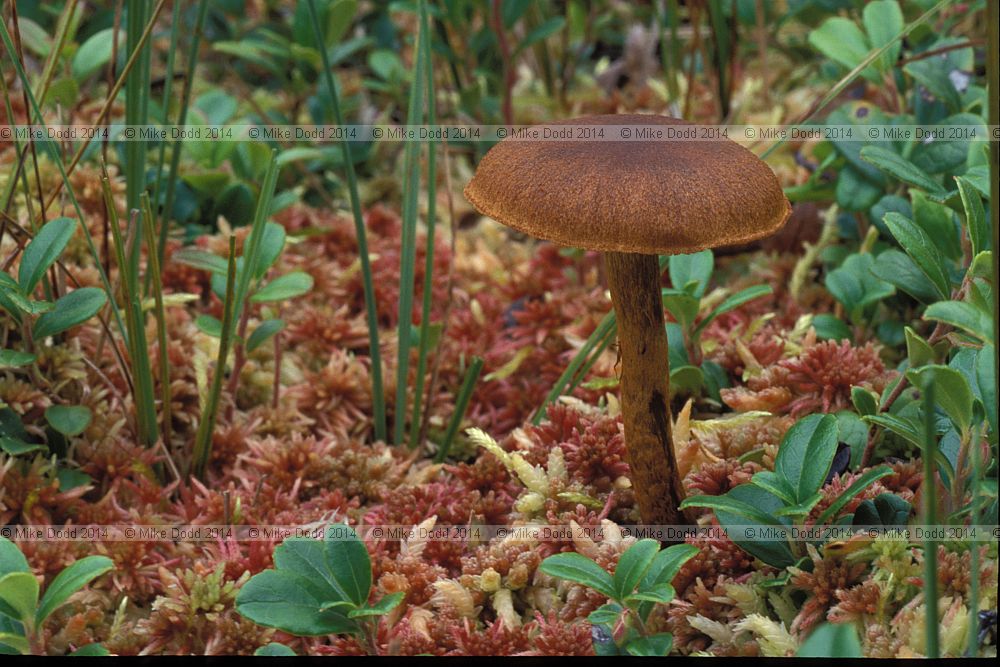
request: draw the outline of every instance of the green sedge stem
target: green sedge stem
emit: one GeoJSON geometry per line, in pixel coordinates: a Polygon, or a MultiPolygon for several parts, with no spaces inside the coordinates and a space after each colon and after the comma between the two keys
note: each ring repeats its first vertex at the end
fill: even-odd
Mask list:
{"type": "MultiPolygon", "coordinates": [[[[412,141],[407,143],[404,153],[404,175],[401,240],[400,249],[400,279],[398,313],[398,333],[397,382],[393,439],[394,444],[403,444],[407,417],[407,392],[409,375],[416,246],[416,230],[418,214],[418,194],[420,182],[420,162],[421,142],[412,141]]],[[[423,114],[424,70],[423,43],[427,38],[422,25],[416,37],[416,65],[410,92],[407,123],[411,126],[420,124],[423,114]]],[[[417,11],[424,12],[424,2],[420,0],[417,11]]]]}
{"type": "Polygon", "coordinates": [[[434,460],[439,463],[444,461],[448,454],[454,439],[463,420],[475,386],[483,366],[483,359],[475,356],[467,370],[456,401],[455,408],[448,426],[441,446],[434,460]]]}
{"type": "MultiPolygon", "coordinates": [[[[374,435],[377,441],[386,441],[387,435],[385,399],[383,387],[381,354],[376,300],[364,221],[350,142],[345,138],[341,143],[358,248],[366,312],[366,321],[368,330],[373,406],[374,435]]],[[[344,121],[327,51],[319,29],[319,22],[314,0],[306,0],[323,67],[323,74],[331,99],[331,108],[336,124],[342,126],[344,121]]]]}
{"type": "MultiPolygon", "coordinates": [[[[415,383],[413,405],[409,438],[410,449],[417,447],[421,423],[421,404],[424,388],[430,333],[430,315],[432,298],[436,219],[436,140],[432,140],[428,142],[427,183],[427,210],[425,256],[425,269],[423,286],[417,369],[415,383]]],[[[434,73],[430,50],[430,38],[423,42],[423,57],[426,63],[428,104],[427,123],[432,126],[436,123],[435,104],[434,73]]],[[[423,4],[420,13],[421,29],[425,35],[431,35],[426,4],[423,4]]],[[[425,409],[430,409],[429,403],[425,409]]]]}

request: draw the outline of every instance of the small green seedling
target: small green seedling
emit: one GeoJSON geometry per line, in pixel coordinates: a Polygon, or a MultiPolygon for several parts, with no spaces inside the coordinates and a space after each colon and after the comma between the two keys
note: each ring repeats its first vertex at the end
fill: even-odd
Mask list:
{"type": "MultiPolygon", "coordinates": [[[[97,577],[111,570],[113,566],[111,559],[103,556],[90,556],[76,561],[57,575],[39,599],[39,585],[24,556],[13,542],[0,536],[0,654],[14,655],[21,654],[44,654],[44,634],[42,630],[47,619],[73,595],[97,577]]],[[[90,647],[89,651],[98,650],[90,647]]]]}
{"type": "Polygon", "coordinates": [[[300,636],[319,636],[331,634],[349,634],[358,636],[371,645],[377,628],[377,620],[397,607],[405,597],[403,592],[386,595],[373,604],[369,604],[372,586],[371,562],[366,547],[351,527],[337,524],[327,527],[324,541],[307,538],[289,538],[275,549],[273,558],[275,567],[255,575],[241,589],[236,600],[237,611],[255,623],[300,636]]]}
{"type": "MultiPolygon", "coordinates": [[[[258,253],[258,260],[252,274],[251,288],[247,297],[249,302],[254,304],[276,302],[294,298],[307,293],[313,286],[313,277],[302,271],[295,271],[275,277],[264,283],[267,273],[277,260],[286,243],[286,235],[284,227],[269,221],[265,226],[258,253]]],[[[227,271],[227,262],[225,258],[196,248],[184,248],[173,255],[173,260],[196,268],[209,271],[212,275],[211,286],[220,299],[225,299],[225,286],[227,271]]],[[[252,352],[285,327],[282,319],[264,319],[246,338],[244,344],[246,353],[252,352]]],[[[203,314],[197,318],[196,324],[202,332],[214,337],[220,337],[223,323],[215,317],[203,314]]],[[[237,277],[243,271],[244,261],[242,257],[237,260],[237,277]]],[[[244,247],[249,247],[252,240],[248,238],[244,247]]]]}
{"type": "Polygon", "coordinates": [[[610,601],[590,614],[588,619],[595,627],[595,651],[600,655],[665,656],[672,649],[672,635],[668,633],[650,633],[645,624],[655,604],[668,604],[676,596],[671,582],[683,564],[699,551],[695,546],[686,544],[675,545],[661,551],[659,541],[644,538],[632,545],[621,556],[612,576],[595,562],[578,553],[562,553],[551,556],[541,563],[540,570],[546,574],[586,586],[608,597],[610,601]]]}
{"type": "Polygon", "coordinates": [[[773,293],[770,286],[760,285],[747,288],[729,296],[698,319],[699,314],[705,305],[703,301],[714,267],[714,256],[712,250],[705,250],[697,253],[669,256],[668,268],[673,288],[662,288],[663,305],[677,321],[666,324],[670,346],[670,384],[673,389],[696,393],[707,387],[713,398],[718,398],[718,389],[724,386],[726,374],[721,368],[712,362],[702,360],[701,337],[704,331],[717,317],[755,299],[773,293]]]}
{"type": "MultiPolygon", "coordinates": [[[[53,301],[35,298],[34,292],[43,281],[46,273],[59,258],[77,229],[77,221],[64,217],[51,220],[43,226],[23,250],[17,278],[0,271],[0,305],[23,330],[25,339],[32,342],[57,335],[92,318],[106,304],[106,294],[102,289],[91,287],[78,288],[53,301]]],[[[35,356],[29,352],[3,350],[0,362],[6,366],[23,366],[34,362],[35,356]]]]}
{"type": "MultiPolygon", "coordinates": [[[[762,471],[755,474],[749,483],[737,486],[722,496],[697,495],[685,499],[680,508],[697,507],[710,507],[723,527],[754,527],[758,536],[771,529],[784,530],[802,524],[823,497],[821,491],[830,472],[840,439],[840,428],[836,416],[816,414],[799,420],[785,435],[778,450],[774,471],[762,471]]],[[[750,539],[751,532],[744,533],[736,528],[729,537],[748,553],[771,565],[782,568],[792,565],[805,555],[804,542],[750,539]]],[[[817,525],[838,521],[838,515],[851,500],[879,479],[892,474],[892,469],[883,465],[864,470],[816,519],[817,525]]],[[[845,517],[843,521],[850,522],[851,517],[845,517]]]]}

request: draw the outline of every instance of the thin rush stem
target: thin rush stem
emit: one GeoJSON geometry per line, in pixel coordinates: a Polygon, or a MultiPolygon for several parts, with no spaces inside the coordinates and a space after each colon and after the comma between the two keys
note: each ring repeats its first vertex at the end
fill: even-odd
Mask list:
{"type": "MultiPolygon", "coordinates": [[[[370,368],[373,403],[374,438],[379,441],[386,441],[387,435],[385,397],[383,388],[381,355],[376,300],[365,225],[350,142],[345,139],[341,143],[357,243],[361,270],[369,343],[370,368]]],[[[308,0],[307,4],[318,45],[323,69],[322,73],[331,99],[331,111],[336,125],[343,125],[344,121],[327,51],[323,45],[314,0],[308,0]]]]}

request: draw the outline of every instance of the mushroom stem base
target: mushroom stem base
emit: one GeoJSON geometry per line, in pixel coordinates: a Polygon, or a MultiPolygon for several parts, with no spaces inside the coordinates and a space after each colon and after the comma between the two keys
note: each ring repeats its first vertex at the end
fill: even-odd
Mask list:
{"type": "Polygon", "coordinates": [[[663,314],[659,264],[656,256],[626,253],[606,253],[605,258],[611,295],[617,318],[621,376],[621,402],[628,458],[633,486],[643,523],[657,525],[682,523],[683,516],[678,508],[681,498],[679,477],[672,442],[669,400],[669,370],[668,345],[663,314]]]}

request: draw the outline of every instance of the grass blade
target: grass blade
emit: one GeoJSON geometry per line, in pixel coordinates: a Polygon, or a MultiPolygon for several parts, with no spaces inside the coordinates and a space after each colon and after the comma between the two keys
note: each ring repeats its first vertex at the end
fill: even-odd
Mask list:
{"type": "MultiPolygon", "coordinates": [[[[372,386],[374,434],[376,441],[387,441],[385,399],[382,377],[382,367],[376,301],[364,219],[361,206],[356,173],[351,153],[350,142],[345,138],[341,143],[358,248],[366,311],[366,323],[368,328],[372,386]]],[[[310,16],[314,29],[323,67],[323,74],[331,99],[331,109],[337,126],[343,126],[344,120],[340,107],[338,94],[332,76],[327,50],[322,47],[325,43],[319,31],[319,23],[314,0],[307,0],[310,16]]]]}
{"type": "MultiPolygon", "coordinates": [[[[409,439],[409,448],[416,448],[419,444],[418,439],[422,421],[421,414],[421,402],[424,388],[430,332],[430,314],[432,297],[436,218],[436,159],[437,141],[432,139],[428,143],[427,176],[427,194],[428,198],[426,227],[425,268],[422,297],[418,358],[409,439]]],[[[421,29],[428,38],[423,43],[423,55],[426,65],[428,106],[427,111],[427,123],[432,126],[436,123],[435,103],[434,70],[431,58],[429,18],[426,5],[422,5],[420,15],[421,29]]],[[[429,403],[424,409],[430,409],[429,403]]]]}
{"type": "MultiPolygon", "coordinates": [[[[155,404],[153,400],[152,380],[148,354],[144,335],[140,336],[136,333],[144,327],[144,316],[142,308],[142,299],[138,284],[138,279],[129,260],[130,246],[137,242],[135,216],[130,226],[128,243],[122,238],[120,221],[114,201],[109,179],[106,170],[102,177],[103,194],[109,217],[116,262],[119,270],[119,281],[125,318],[124,336],[129,359],[133,398],[136,409],[136,425],[139,439],[147,446],[153,445],[158,439],[155,404]]],[[[118,311],[114,294],[109,290],[109,302],[113,311],[118,311]]]]}
{"type": "Polygon", "coordinates": [[[163,289],[154,228],[154,219],[148,193],[143,193],[143,226],[148,246],[147,250],[148,276],[154,300],[154,313],[156,320],[160,370],[162,425],[163,442],[168,451],[171,433],[171,400],[170,365],[167,344],[166,319],[163,297],[163,289]]]}
{"type": "MultiPolygon", "coordinates": [[[[177,120],[177,125],[182,128],[186,125],[187,114],[189,109],[195,71],[198,61],[198,51],[208,8],[207,0],[200,0],[194,28],[188,53],[187,67],[177,120]]],[[[174,143],[164,202],[159,223],[159,259],[162,266],[168,233],[170,217],[172,213],[181,154],[184,140],[179,140],[174,143]]],[[[159,170],[157,174],[156,194],[158,200],[159,170]]],[[[155,202],[159,207],[159,201],[155,202]]]]}
{"type": "MultiPolygon", "coordinates": [[[[250,233],[243,247],[241,270],[236,271],[235,238],[230,236],[229,261],[227,265],[227,281],[218,360],[210,390],[195,439],[191,468],[191,473],[202,479],[210,456],[212,436],[217,419],[223,379],[227,360],[230,352],[237,343],[237,326],[246,307],[251,283],[256,272],[255,268],[259,260],[260,250],[265,225],[269,217],[279,170],[276,150],[272,150],[271,157],[261,188],[250,233]]],[[[236,382],[231,382],[230,386],[235,401],[236,382]]]]}
{"type": "Polygon", "coordinates": [[[234,336],[235,287],[236,275],[235,237],[231,235],[229,239],[229,258],[227,268],[227,276],[221,335],[218,356],[211,386],[196,434],[192,456],[191,471],[197,478],[202,478],[210,455],[212,438],[217,418],[219,403],[226,364],[234,336]]]}
{"type": "Polygon", "coordinates": [[[462,385],[456,399],[455,409],[450,420],[441,446],[434,460],[439,463],[444,461],[448,454],[466,412],[476,383],[483,367],[483,359],[477,356],[472,361],[466,372],[462,385]]]}
{"type": "MultiPolygon", "coordinates": [[[[172,97],[172,87],[175,69],[175,58],[177,50],[177,36],[179,32],[180,18],[180,10],[182,3],[176,2],[173,8],[171,19],[170,42],[167,54],[167,58],[162,106],[163,110],[163,116],[161,122],[165,125],[169,123],[169,110],[172,97]]],[[[152,200],[159,206],[161,188],[167,141],[160,141],[154,182],[152,200]]],[[[165,228],[169,221],[169,214],[165,214],[163,223],[165,228]]],[[[158,249],[166,244],[164,239],[156,245],[158,249]]],[[[163,263],[164,257],[157,254],[158,263],[163,263]]],[[[149,277],[147,273],[147,292],[149,288],[149,277]]],[[[157,220],[153,219],[153,226],[155,230],[157,220]]]]}
{"type": "MultiPolygon", "coordinates": [[[[151,52],[149,40],[142,40],[143,30],[148,21],[149,4],[142,2],[135,2],[126,4],[127,22],[127,48],[130,53],[138,53],[138,61],[128,74],[125,85],[125,122],[129,125],[144,125],[148,118],[148,112],[151,52]]],[[[128,210],[138,210],[141,205],[140,195],[145,189],[145,166],[147,146],[145,141],[135,140],[126,142],[125,151],[126,202],[128,210]]],[[[136,268],[141,244],[137,242],[131,260],[136,268]]]]}
{"type": "MultiPolygon", "coordinates": [[[[407,416],[407,395],[410,357],[410,345],[416,246],[416,231],[418,212],[418,197],[420,181],[420,141],[408,141],[404,154],[404,173],[401,245],[400,278],[398,313],[398,337],[397,382],[393,444],[403,443],[407,416]]],[[[416,36],[417,43],[415,51],[417,55],[414,75],[410,91],[407,124],[412,126],[421,124],[423,113],[424,71],[425,65],[423,43],[427,38],[422,25],[416,36]]],[[[418,2],[418,11],[424,12],[424,1],[418,2]]]]}

